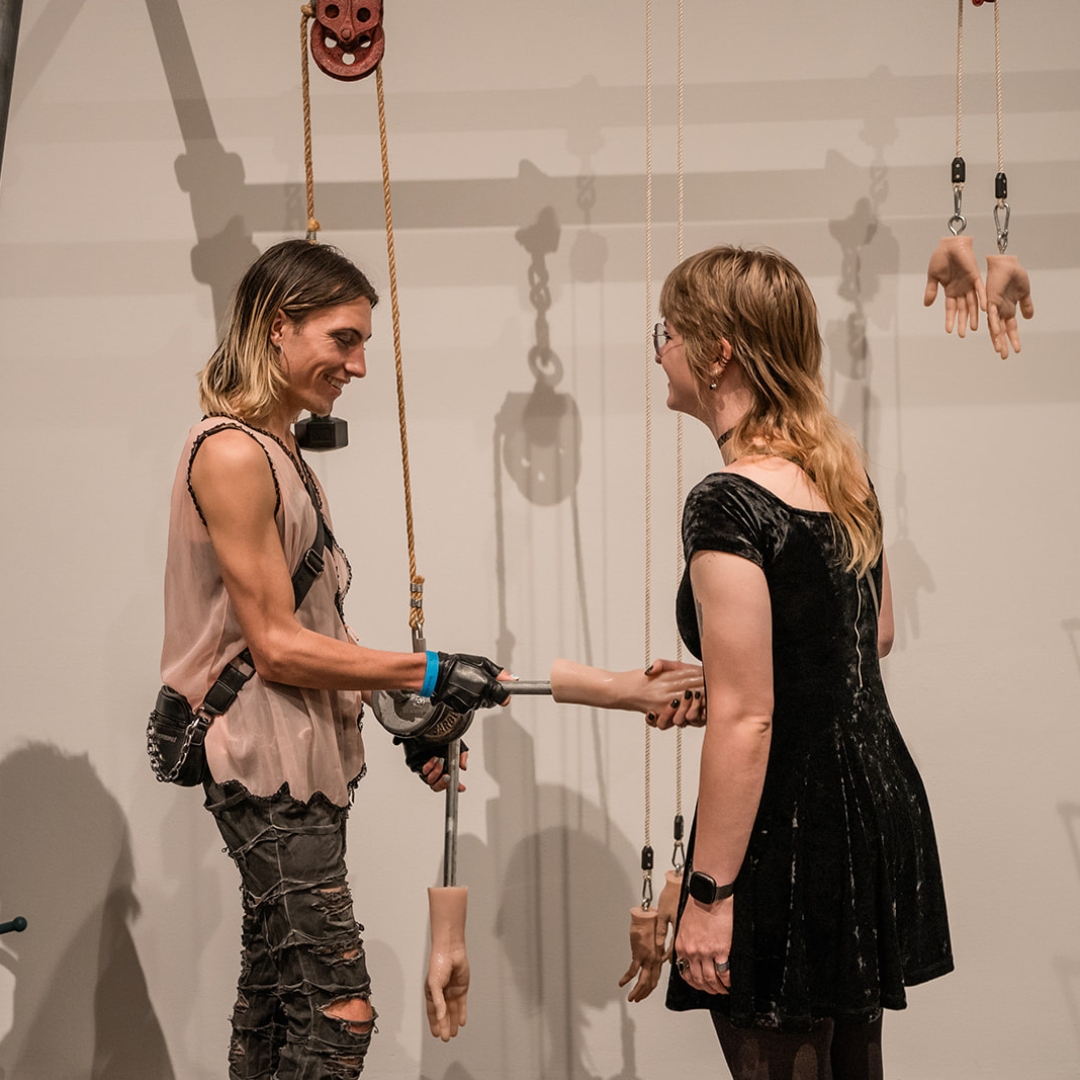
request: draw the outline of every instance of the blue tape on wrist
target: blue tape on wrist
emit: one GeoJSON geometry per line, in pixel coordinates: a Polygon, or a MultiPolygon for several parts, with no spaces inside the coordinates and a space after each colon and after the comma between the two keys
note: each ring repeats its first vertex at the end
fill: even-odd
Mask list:
{"type": "Polygon", "coordinates": [[[430,698],[434,692],[437,680],[439,663],[438,654],[430,650],[426,652],[426,664],[425,675],[423,683],[419,693],[421,697],[430,698]]]}

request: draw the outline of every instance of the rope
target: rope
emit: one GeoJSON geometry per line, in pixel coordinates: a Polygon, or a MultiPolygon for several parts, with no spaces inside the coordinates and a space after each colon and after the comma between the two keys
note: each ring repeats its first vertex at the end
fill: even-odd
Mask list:
{"type": "MultiPolygon", "coordinates": [[[[677,214],[677,260],[680,264],[684,257],[684,0],[679,0],[677,27],[677,182],[678,197],[677,214]]],[[[676,578],[675,585],[677,594],[683,571],[681,528],[681,511],[684,489],[683,416],[681,412],[677,415],[676,432],[676,578]]],[[[682,804],[683,729],[679,727],[676,734],[676,817],[682,816],[682,804]]],[[[681,661],[683,657],[683,644],[681,636],[676,634],[676,659],[681,661]]]]}
{"type": "Polygon", "coordinates": [[[962,91],[963,69],[963,12],[965,0],[958,0],[957,59],[956,94],[956,148],[955,157],[962,157],[962,91]]]}
{"type": "Polygon", "coordinates": [[[387,242],[398,409],[402,462],[410,583],[410,600],[409,623],[416,636],[421,636],[424,622],[422,592],[424,577],[417,575],[405,400],[396,263],[393,228],[388,148],[382,68],[381,62],[376,69],[376,77],[380,146],[387,242]]]}
{"type": "Polygon", "coordinates": [[[997,172],[1001,174],[1004,170],[1003,141],[1002,92],[1000,27],[1000,0],[994,4],[995,75],[996,109],[997,165],[997,172]]]}
{"type": "Polygon", "coordinates": [[[317,242],[317,234],[321,226],[315,217],[311,122],[310,89],[308,47],[308,20],[316,14],[310,4],[301,5],[300,44],[302,63],[302,84],[305,174],[307,214],[307,239],[311,242],[317,242]]]}
{"type": "MultiPolygon", "coordinates": [[[[645,492],[644,645],[646,667],[651,663],[651,508],[652,424],[651,383],[654,354],[649,325],[653,316],[652,293],[652,18],[651,0],[645,0],[645,32],[646,36],[645,89],[646,106],[645,127],[646,160],[645,269],[646,347],[645,388],[645,492]]],[[[651,729],[646,722],[644,752],[644,842],[646,847],[651,847],[651,729]]],[[[646,870],[646,880],[652,881],[646,870]]]]}

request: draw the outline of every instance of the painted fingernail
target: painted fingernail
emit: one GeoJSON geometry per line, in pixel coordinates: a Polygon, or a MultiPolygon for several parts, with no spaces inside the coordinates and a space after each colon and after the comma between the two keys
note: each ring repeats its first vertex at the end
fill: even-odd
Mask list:
{"type": "Polygon", "coordinates": [[[679,699],[677,698],[672,700],[671,705],[672,708],[677,708],[679,704],[679,699]]]}
{"type": "Polygon", "coordinates": [[[648,713],[647,716],[647,720],[651,721],[655,721],[656,720],[656,716],[652,713],[648,713]]]}
{"type": "Polygon", "coordinates": [[[694,690],[694,697],[699,700],[701,696],[701,692],[696,690],[695,692],[694,690]]]}
{"type": "Polygon", "coordinates": [[[647,675],[651,673],[654,665],[651,662],[650,665],[646,668],[644,673],[647,675]]]}
{"type": "Polygon", "coordinates": [[[686,701],[692,700],[693,694],[691,690],[687,689],[685,692],[684,697],[686,701]]]}

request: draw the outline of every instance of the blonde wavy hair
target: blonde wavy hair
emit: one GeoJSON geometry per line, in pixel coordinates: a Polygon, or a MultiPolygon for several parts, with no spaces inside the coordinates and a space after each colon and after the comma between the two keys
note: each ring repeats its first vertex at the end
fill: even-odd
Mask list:
{"type": "Polygon", "coordinates": [[[816,305],[806,280],[792,263],[771,249],[748,250],[732,246],[719,246],[688,257],[667,276],[660,297],[660,311],[683,338],[688,364],[698,386],[699,397],[705,402],[715,376],[721,340],[730,343],[731,358],[740,365],[753,398],[749,409],[733,428],[729,444],[736,457],[759,452],[789,458],[803,469],[819,491],[847,539],[848,568],[862,574],[877,561],[883,548],[879,505],[867,481],[862,451],[851,432],[829,411],[820,370],[823,350],[816,305]]]}
{"type": "Polygon", "coordinates": [[[341,252],[332,246],[296,239],[279,242],[261,255],[247,270],[232,299],[222,340],[199,375],[198,392],[200,406],[207,415],[225,415],[256,424],[266,419],[280,401],[286,385],[278,351],[271,343],[272,326],[279,312],[300,326],[313,311],[366,297],[374,308],[379,297],[367,277],[341,252]]]}

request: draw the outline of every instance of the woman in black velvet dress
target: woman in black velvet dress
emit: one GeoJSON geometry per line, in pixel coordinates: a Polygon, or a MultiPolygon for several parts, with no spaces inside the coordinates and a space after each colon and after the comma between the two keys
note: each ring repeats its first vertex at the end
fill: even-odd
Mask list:
{"type": "Polygon", "coordinates": [[[655,345],[669,384],[668,406],[704,421],[718,441],[725,467],[698,483],[687,499],[682,526],[687,570],[678,596],[678,627],[688,647],[704,664],[708,702],[696,822],[691,838],[667,1004],[671,1009],[709,1009],[734,1080],[859,1080],[881,1076],[881,1009],[905,1007],[905,988],[953,969],[937,850],[924,787],[890,712],[878,664],[893,640],[891,600],[878,505],[853,437],[828,411],[820,371],[822,347],[813,297],[799,270],[775,252],[720,247],[690,257],[672,272],[663,288],[655,345]]]}

